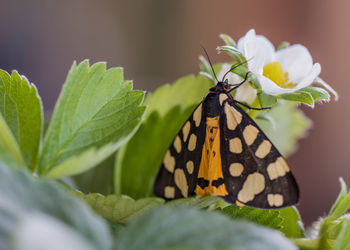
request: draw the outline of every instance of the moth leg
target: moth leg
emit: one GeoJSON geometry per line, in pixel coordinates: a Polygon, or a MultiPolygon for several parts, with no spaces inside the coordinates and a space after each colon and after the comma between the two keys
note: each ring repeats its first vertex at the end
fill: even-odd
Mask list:
{"type": "Polygon", "coordinates": [[[255,108],[243,103],[236,100],[232,100],[235,102],[249,109],[254,110],[267,110],[272,108],[270,107],[256,108],[255,108]]]}
{"type": "Polygon", "coordinates": [[[225,94],[227,94],[231,92],[239,87],[244,83],[247,81],[249,73],[250,73],[252,72],[248,71],[245,76],[245,77],[242,82],[239,83],[232,88],[225,92],[225,94]]]}

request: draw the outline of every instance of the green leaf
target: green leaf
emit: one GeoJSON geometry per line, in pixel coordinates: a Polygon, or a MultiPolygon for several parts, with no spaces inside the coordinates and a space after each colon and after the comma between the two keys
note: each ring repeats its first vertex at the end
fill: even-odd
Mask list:
{"type": "Polygon", "coordinates": [[[130,140],[126,146],[119,150],[117,156],[114,182],[116,186],[116,194],[125,194],[137,199],[153,195],[153,184],[157,173],[159,169],[164,155],[171,142],[195,107],[182,111],[181,111],[179,106],[176,106],[167,113],[164,117],[160,117],[158,111],[154,111],[143,123],[134,137],[130,140]]]}
{"type": "Polygon", "coordinates": [[[298,90],[300,91],[293,92],[291,93],[281,94],[279,97],[285,100],[297,102],[300,102],[308,105],[312,107],[314,107],[314,100],[311,94],[307,92],[305,92],[298,90]]]}
{"type": "Polygon", "coordinates": [[[115,161],[115,154],[113,154],[102,162],[96,167],[89,170],[81,174],[72,177],[75,185],[75,189],[79,190],[84,193],[100,193],[104,195],[114,194],[113,174],[115,161]]]}
{"type": "Polygon", "coordinates": [[[43,123],[43,113],[41,100],[34,85],[30,83],[24,76],[20,76],[17,71],[13,71],[11,76],[6,72],[0,69],[0,111],[17,142],[25,162],[28,167],[33,170],[36,166],[38,159],[38,151],[41,138],[43,123]]]}
{"type": "Polygon", "coordinates": [[[0,195],[1,199],[0,212],[0,249],[13,249],[13,244],[19,247],[26,246],[20,249],[39,249],[36,247],[40,241],[42,249],[52,249],[52,246],[68,246],[63,242],[70,242],[75,244],[63,249],[83,249],[82,246],[88,246],[88,249],[111,249],[111,239],[109,230],[105,222],[96,216],[80,199],[69,194],[54,182],[35,178],[25,171],[15,168],[10,169],[0,163],[0,195]],[[80,246],[75,248],[72,246],[80,246]]]}
{"type": "MultiPolygon", "coordinates": [[[[11,249],[29,250],[38,250],[55,249],[57,246],[59,249],[72,250],[86,250],[99,249],[91,244],[87,238],[83,238],[80,234],[65,224],[55,218],[41,214],[34,213],[33,215],[23,218],[18,226],[16,227],[16,231],[12,237],[11,249]]],[[[0,249],[10,249],[6,247],[0,249]]]]}
{"type": "Polygon", "coordinates": [[[214,82],[215,80],[212,75],[205,72],[200,72],[199,74],[205,77],[214,82]]]}
{"type": "Polygon", "coordinates": [[[266,226],[280,231],[284,233],[286,237],[295,238],[299,238],[304,236],[304,229],[302,221],[298,211],[295,207],[289,207],[280,209],[270,210],[260,209],[248,207],[246,206],[242,207],[234,206],[230,205],[223,208],[221,211],[228,216],[234,219],[244,219],[252,221],[258,224],[266,226]]]}
{"type": "Polygon", "coordinates": [[[242,78],[244,79],[248,73],[247,80],[252,87],[258,90],[261,90],[261,86],[255,74],[251,74],[250,72],[245,63],[246,61],[243,61],[244,63],[237,63],[233,65],[232,64],[231,71],[232,73],[236,74],[242,78]],[[250,74],[248,74],[249,72],[250,74]]]}
{"type": "Polygon", "coordinates": [[[236,219],[245,219],[270,228],[274,229],[279,230],[282,228],[282,224],[283,220],[280,214],[277,210],[270,210],[253,208],[245,206],[244,207],[234,206],[231,205],[226,207],[221,210],[223,213],[231,218],[236,219]]]}
{"type": "Polygon", "coordinates": [[[320,249],[333,249],[333,241],[336,240],[334,249],[348,249],[346,241],[350,241],[349,240],[350,233],[348,232],[350,229],[349,222],[350,218],[349,215],[345,214],[350,208],[350,193],[347,192],[347,187],[344,181],[340,179],[341,186],[341,190],[336,201],[332,207],[330,212],[328,216],[319,223],[319,230],[318,234],[320,237],[320,249]]]}
{"type": "Polygon", "coordinates": [[[210,66],[206,59],[202,56],[199,56],[200,68],[201,71],[200,74],[206,77],[210,80],[214,82],[215,80],[215,78],[212,71],[210,66]]]}
{"type": "Polygon", "coordinates": [[[297,238],[304,237],[304,228],[302,220],[298,211],[294,206],[285,208],[275,210],[278,211],[283,220],[282,223],[282,228],[279,230],[284,233],[286,237],[293,238],[297,238]]]}
{"type": "Polygon", "coordinates": [[[303,137],[306,130],[311,126],[311,122],[297,107],[297,103],[293,102],[284,102],[274,106],[271,110],[263,111],[266,115],[271,116],[275,123],[275,129],[270,122],[265,121],[261,119],[257,119],[256,121],[260,128],[266,133],[268,137],[283,155],[287,156],[295,152],[298,140],[303,137]]]}
{"type": "Polygon", "coordinates": [[[165,203],[164,199],[156,198],[146,198],[135,200],[127,196],[116,195],[112,195],[104,196],[100,194],[94,193],[89,194],[85,195],[85,194],[79,192],[79,194],[95,211],[97,213],[101,215],[107,219],[115,223],[120,223],[124,224],[141,215],[142,215],[151,209],[165,203]]]}
{"type": "Polygon", "coordinates": [[[260,102],[260,106],[263,107],[271,107],[276,104],[277,100],[277,98],[275,96],[269,95],[265,93],[262,92],[257,94],[259,102],[260,102]]]}
{"type": "Polygon", "coordinates": [[[346,218],[343,222],[341,230],[337,238],[334,243],[334,250],[350,250],[350,218],[346,218]]]}
{"type": "Polygon", "coordinates": [[[194,197],[177,199],[170,201],[166,203],[167,206],[176,207],[183,206],[187,206],[196,208],[201,209],[209,208],[209,210],[215,209],[217,205],[217,204],[223,199],[216,196],[206,196],[200,197],[202,196],[198,196],[194,197]]]}
{"type": "Polygon", "coordinates": [[[272,117],[261,112],[259,112],[255,119],[265,121],[269,123],[270,123],[270,124],[272,128],[272,129],[276,129],[276,124],[272,117]]]}
{"type": "Polygon", "coordinates": [[[117,194],[126,194],[136,199],[152,195],[154,179],[160,167],[164,155],[171,142],[194,109],[208,92],[213,83],[201,75],[196,76],[187,76],[180,79],[171,85],[164,85],[160,87],[152,94],[147,96],[145,102],[148,106],[144,121],[135,135],[118,153],[116,164],[115,177],[114,181],[117,194]]]}
{"type": "Polygon", "coordinates": [[[336,91],[327,83],[322,79],[318,77],[317,77],[315,81],[313,83],[314,85],[318,85],[323,87],[328,91],[334,96],[336,101],[338,100],[338,95],[336,91]]]}
{"type": "Polygon", "coordinates": [[[251,84],[255,89],[260,90],[262,89],[261,85],[257,78],[254,74],[249,74],[248,78],[250,83],[251,83],[251,84]]]}
{"type": "Polygon", "coordinates": [[[339,205],[343,200],[346,197],[348,190],[347,186],[343,179],[344,178],[339,178],[339,183],[340,181],[341,188],[340,192],[338,196],[329,213],[329,216],[332,216],[339,205]]]}
{"type": "Polygon", "coordinates": [[[333,205],[331,209],[327,218],[323,220],[323,227],[327,228],[327,224],[332,222],[338,219],[346,213],[350,208],[350,192],[349,194],[347,189],[348,189],[346,184],[342,178],[340,178],[341,189],[336,201],[333,205]]]}
{"type": "Polygon", "coordinates": [[[201,211],[191,208],[182,207],[178,208],[160,207],[134,220],[119,232],[119,237],[116,247],[118,250],[151,249],[179,248],[212,249],[232,249],[236,250],[255,249],[265,250],[266,249],[282,249],[286,250],[293,249],[297,248],[278,232],[273,230],[261,227],[245,221],[236,220],[232,220],[223,215],[216,212],[207,212],[201,211]]]}
{"type": "Polygon", "coordinates": [[[242,63],[247,61],[246,59],[240,51],[238,51],[238,49],[232,46],[224,45],[225,46],[220,46],[216,49],[219,51],[222,51],[226,53],[232,57],[237,63],[242,63]]]}
{"type": "Polygon", "coordinates": [[[25,165],[21,152],[15,138],[14,137],[10,129],[7,125],[0,112],[0,160],[7,164],[12,166],[16,165],[23,166],[25,165]]]}
{"type": "Polygon", "coordinates": [[[81,173],[95,166],[104,160],[114,152],[130,138],[137,128],[146,107],[140,106],[144,95],[143,91],[132,91],[132,82],[123,80],[123,70],[120,68],[111,68],[107,71],[105,63],[96,63],[90,67],[88,61],[86,60],[78,65],[74,63],[70,71],[55,108],[45,139],[40,162],[40,174],[46,174],[52,178],[59,178],[59,177],[81,173]]]}
{"type": "MultiPolygon", "coordinates": [[[[208,61],[201,55],[199,56],[200,68],[201,71],[200,74],[201,75],[209,79],[210,81],[215,82],[216,82],[216,79],[212,69],[208,61]]],[[[214,63],[213,68],[215,72],[216,76],[218,75],[222,67],[222,65],[220,64],[215,64],[214,63]]]]}
{"type": "Polygon", "coordinates": [[[318,248],[316,249],[327,250],[334,250],[333,246],[334,242],[334,241],[327,239],[329,238],[322,237],[322,238],[319,242],[318,248]]]}
{"type": "Polygon", "coordinates": [[[237,47],[236,43],[235,42],[229,35],[225,34],[220,34],[220,38],[224,41],[226,45],[230,46],[237,47]]]}
{"type": "Polygon", "coordinates": [[[280,44],[279,45],[277,48],[277,50],[281,50],[286,48],[290,46],[290,43],[286,41],[285,41],[280,44]]]}
{"type": "Polygon", "coordinates": [[[76,191],[74,192],[84,199],[95,211],[97,213],[101,215],[105,218],[115,223],[119,223],[124,224],[129,222],[139,216],[144,214],[150,210],[154,208],[165,204],[166,206],[171,207],[176,207],[187,206],[200,209],[206,209],[213,210],[221,199],[221,198],[214,196],[208,196],[202,197],[200,196],[173,200],[166,203],[164,199],[152,197],[148,198],[143,198],[135,200],[128,196],[124,195],[109,195],[105,196],[97,193],[84,194],[81,192],[76,191]]]}
{"type": "Polygon", "coordinates": [[[125,140],[121,140],[120,142],[114,143],[110,143],[99,148],[98,149],[94,147],[89,148],[83,152],[76,156],[72,156],[66,159],[62,162],[48,171],[45,176],[48,178],[53,179],[61,178],[62,177],[76,175],[88,170],[96,166],[102,162],[114,153],[119,147],[125,143],[125,140]]]}
{"type": "MultiPolygon", "coordinates": [[[[148,105],[148,108],[146,112],[146,117],[155,111],[158,111],[161,116],[167,115],[168,111],[176,106],[180,106],[182,110],[192,107],[197,106],[206,94],[209,93],[209,89],[214,86],[213,82],[200,75],[195,76],[193,75],[189,75],[180,78],[171,84],[165,84],[156,89],[153,93],[147,95],[145,101],[145,105],[148,105]]],[[[217,72],[220,65],[214,65],[215,71],[217,72]]]]}
{"type": "Polygon", "coordinates": [[[347,218],[336,219],[330,218],[332,217],[327,217],[321,221],[320,226],[318,231],[319,241],[319,248],[317,249],[334,249],[334,242],[338,237],[342,229],[344,219],[346,219],[347,218]]]}
{"type": "Polygon", "coordinates": [[[338,203],[337,201],[337,206],[333,208],[332,206],[332,212],[326,219],[330,221],[331,221],[335,220],[339,218],[347,212],[350,208],[350,193],[347,193],[345,197],[343,197],[338,203]]]}
{"type": "Polygon", "coordinates": [[[310,94],[311,94],[315,102],[321,100],[329,101],[330,99],[330,94],[329,96],[328,92],[321,88],[315,87],[304,87],[306,88],[302,88],[300,91],[309,93],[310,94]]]}

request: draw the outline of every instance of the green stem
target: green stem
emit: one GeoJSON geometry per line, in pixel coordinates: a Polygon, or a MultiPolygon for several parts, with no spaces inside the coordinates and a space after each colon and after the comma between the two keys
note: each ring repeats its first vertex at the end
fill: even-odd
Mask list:
{"type": "Polygon", "coordinates": [[[288,240],[290,240],[302,250],[314,250],[318,249],[319,243],[319,239],[315,239],[299,238],[291,238],[288,240]]]}
{"type": "Polygon", "coordinates": [[[348,193],[345,197],[335,209],[331,216],[330,216],[326,219],[333,220],[338,219],[340,217],[347,212],[347,211],[350,207],[350,193],[348,193]]]}

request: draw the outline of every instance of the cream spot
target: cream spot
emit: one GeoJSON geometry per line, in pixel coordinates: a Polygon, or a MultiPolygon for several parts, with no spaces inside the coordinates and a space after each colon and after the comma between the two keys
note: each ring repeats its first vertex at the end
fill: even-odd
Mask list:
{"type": "Polygon", "coordinates": [[[259,146],[255,153],[256,156],[260,158],[264,158],[267,154],[269,154],[272,145],[271,144],[268,140],[264,140],[259,146]]]}
{"type": "Polygon", "coordinates": [[[179,153],[181,152],[181,141],[179,136],[176,136],[176,137],[173,144],[178,154],[179,153]]]}
{"type": "Polygon", "coordinates": [[[187,172],[190,174],[192,174],[194,169],[194,165],[193,161],[188,161],[186,164],[187,172]]]}
{"type": "Polygon", "coordinates": [[[249,126],[246,126],[243,132],[243,136],[245,141],[248,146],[252,145],[256,139],[259,133],[259,131],[256,127],[252,125],[247,125],[249,126]]]}
{"type": "Polygon", "coordinates": [[[279,207],[283,205],[283,196],[280,194],[268,194],[267,199],[270,206],[273,207],[271,206],[279,207]]]}
{"type": "Polygon", "coordinates": [[[273,180],[279,177],[285,176],[286,172],[290,171],[289,170],[289,168],[285,161],[282,157],[280,157],[275,161],[277,162],[270,163],[267,168],[267,172],[269,176],[270,179],[273,180]]]}
{"type": "Polygon", "coordinates": [[[170,186],[166,186],[164,189],[164,197],[170,199],[174,198],[175,196],[175,188],[170,186]]]}
{"type": "Polygon", "coordinates": [[[221,107],[223,103],[228,97],[226,94],[220,94],[219,96],[219,100],[221,107]]]}
{"type": "Polygon", "coordinates": [[[189,151],[193,151],[194,150],[196,146],[196,142],[197,138],[195,134],[191,134],[188,145],[188,149],[189,151]]]}
{"type": "Polygon", "coordinates": [[[185,143],[187,139],[189,134],[190,128],[190,123],[188,120],[185,125],[184,125],[182,129],[183,136],[183,140],[185,143]]]}
{"type": "Polygon", "coordinates": [[[229,148],[232,153],[241,153],[243,149],[242,150],[242,145],[241,140],[237,137],[234,138],[229,141],[229,148]]]}
{"type": "Polygon", "coordinates": [[[193,116],[193,120],[195,121],[195,125],[197,128],[200,124],[202,115],[202,105],[201,103],[195,111],[194,110],[193,116]]]}
{"type": "Polygon", "coordinates": [[[283,205],[283,196],[279,194],[275,194],[274,201],[275,199],[274,205],[278,207],[283,205]]]}
{"type": "Polygon", "coordinates": [[[170,149],[169,151],[168,149],[164,157],[163,162],[165,168],[171,173],[175,172],[174,171],[175,163],[175,159],[172,155],[171,157],[170,149]]]}
{"type": "Polygon", "coordinates": [[[239,177],[242,173],[244,169],[244,166],[240,163],[232,163],[229,168],[229,173],[230,171],[231,176],[235,177],[239,177]]]}
{"type": "Polygon", "coordinates": [[[285,175],[285,171],[282,165],[280,164],[276,161],[275,165],[276,171],[278,176],[283,176],[285,175]]]}
{"type": "Polygon", "coordinates": [[[224,110],[226,115],[227,121],[227,125],[228,129],[233,130],[241,123],[242,119],[242,114],[239,112],[234,108],[227,103],[226,102],[224,110]]]}
{"type": "Polygon", "coordinates": [[[273,180],[279,177],[279,175],[277,173],[276,168],[276,164],[274,163],[270,163],[267,168],[267,172],[269,176],[269,179],[272,180],[273,180]]]}
{"type": "Polygon", "coordinates": [[[290,170],[287,163],[286,162],[283,157],[279,157],[276,162],[276,164],[281,165],[282,165],[283,168],[285,172],[289,172],[290,170]]]}
{"type": "Polygon", "coordinates": [[[255,172],[257,173],[250,174],[245,181],[242,188],[239,192],[237,197],[239,201],[245,203],[254,199],[255,196],[263,191],[265,187],[265,180],[263,175],[259,173],[255,172]]]}
{"type": "Polygon", "coordinates": [[[183,170],[178,168],[178,169],[175,170],[174,176],[174,180],[176,185],[180,190],[183,197],[187,197],[188,195],[188,187],[186,178],[185,174],[183,170]]]}

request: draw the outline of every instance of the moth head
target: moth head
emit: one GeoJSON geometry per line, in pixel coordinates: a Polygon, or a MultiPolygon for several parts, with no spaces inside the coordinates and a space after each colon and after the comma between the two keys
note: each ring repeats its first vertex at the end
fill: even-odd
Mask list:
{"type": "Polygon", "coordinates": [[[209,90],[212,91],[213,91],[221,93],[226,93],[229,88],[230,90],[230,86],[227,80],[227,79],[224,81],[218,81],[216,85],[215,87],[214,85],[214,87],[209,90]]]}
{"type": "Polygon", "coordinates": [[[214,76],[217,83],[215,87],[211,88],[210,91],[213,91],[221,93],[225,93],[231,88],[227,78],[226,77],[228,73],[234,72],[234,69],[242,65],[247,63],[248,61],[241,62],[237,64],[231,66],[230,70],[227,71],[222,78],[222,79],[220,82],[218,79],[215,72],[208,54],[205,48],[202,46],[203,49],[206,55],[212,71],[213,75],[214,76]]]}
{"type": "Polygon", "coordinates": [[[217,82],[217,87],[226,91],[230,88],[230,86],[228,82],[228,79],[226,79],[223,81],[217,82]]]}

